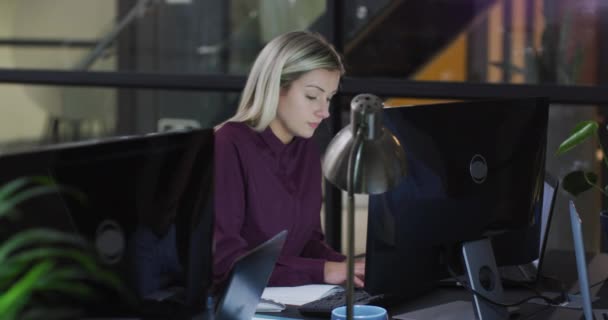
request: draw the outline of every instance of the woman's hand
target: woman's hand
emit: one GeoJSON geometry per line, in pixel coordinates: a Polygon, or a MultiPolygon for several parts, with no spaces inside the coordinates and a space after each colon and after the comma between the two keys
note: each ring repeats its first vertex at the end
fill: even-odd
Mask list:
{"type": "MultiPolygon", "coordinates": [[[[347,262],[338,262],[326,261],[324,268],[324,281],[329,284],[342,284],[346,282],[347,276],[347,262]]],[[[355,277],[354,278],[354,283],[356,287],[364,287],[365,267],[365,260],[355,261],[354,270],[355,277]]]]}

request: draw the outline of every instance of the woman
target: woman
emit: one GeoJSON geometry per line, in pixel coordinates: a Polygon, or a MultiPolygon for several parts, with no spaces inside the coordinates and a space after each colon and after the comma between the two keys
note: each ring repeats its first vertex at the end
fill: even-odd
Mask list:
{"type": "MultiPolygon", "coordinates": [[[[344,71],[340,56],[320,35],[302,31],[285,33],[269,42],[257,57],[249,76],[236,114],[217,128],[215,139],[215,227],[214,276],[217,283],[225,278],[236,258],[284,229],[288,229],[288,236],[269,282],[269,286],[291,286],[315,283],[341,284],[347,279],[345,257],[326,246],[320,224],[321,194],[321,171],[319,150],[314,140],[310,139],[322,120],[328,117],[330,101],[337,91],[340,78],[344,71]]],[[[363,286],[364,261],[356,264],[356,285],[363,286]]]]}

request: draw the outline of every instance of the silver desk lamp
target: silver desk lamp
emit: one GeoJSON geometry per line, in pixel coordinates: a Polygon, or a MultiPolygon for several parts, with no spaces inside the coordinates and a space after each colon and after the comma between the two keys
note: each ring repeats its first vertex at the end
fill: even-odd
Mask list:
{"type": "Polygon", "coordinates": [[[351,124],[343,128],[332,140],[328,146],[323,161],[323,171],[326,178],[340,189],[346,190],[348,194],[347,211],[347,286],[346,290],[347,302],[347,319],[353,319],[354,313],[353,303],[354,283],[354,194],[377,194],[382,193],[397,185],[406,174],[407,169],[405,154],[399,140],[387,129],[382,126],[382,115],[383,103],[377,96],[370,94],[358,94],[351,102],[351,124]]]}

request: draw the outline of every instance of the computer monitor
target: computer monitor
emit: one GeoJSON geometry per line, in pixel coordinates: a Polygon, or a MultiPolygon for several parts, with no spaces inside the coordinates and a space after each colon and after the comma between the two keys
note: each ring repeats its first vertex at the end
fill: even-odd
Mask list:
{"type": "Polygon", "coordinates": [[[502,234],[492,238],[492,243],[494,251],[501,254],[496,257],[502,279],[508,285],[537,284],[540,280],[545,287],[549,278],[543,277],[543,266],[548,237],[551,229],[551,224],[553,216],[553,211],[559,188],[559,180],[552,176],[549,172],[545,172],[543,191],[542,207],[536,206],[536,223],[526,228],[519,230],[502,234]]]}
{"type": "MultiPolygon", "coordinates": [[[[203,311],[211,284],[213,208],[213,129],[183,132],[163,133],[53,146],[33,151],[0,156],[0,184],[22,176],[43,175],[83,193],[86,198],[84,202],[65,194],[55,194],[39,197],[26,202],[21,208],[23,215],[16,223],[20,226],[9,230],[37,227],[50,227],[80,234],[94,249],[100,263],[115,272],[136,299],[136,304],[127,306],[118,294],[103,295],[95,303],[86,306],[86,313],[93,316],[108,315],[114,316],[131,315],[169,316],[173,318],[187,317],[203,311]]],[[[3,228],[3,237],[8,228],[3,228]]]]}
{"type": "MultiPolygon", "coordinates": [[[[365,290],[372,294],[383,294],[408,299],[435,288],[438,280],[449,276],[446,266],[461,267],[461,243],[530,228],[535,222],[535,210],[542,201],[548,110],[548,100],[540,98],[527,98],[448,103],[433,105],[387,108],[383,114],[384,123],[399,139],[405,151],[408,164],[408,176],[396,187],[383,194],[370,196],[367,241],[365,290]],[[453,260],[447,252],[456,253],[453,260]]],[[[534,259],[534,254],[526,253],[524,260],[534,259]]]]}

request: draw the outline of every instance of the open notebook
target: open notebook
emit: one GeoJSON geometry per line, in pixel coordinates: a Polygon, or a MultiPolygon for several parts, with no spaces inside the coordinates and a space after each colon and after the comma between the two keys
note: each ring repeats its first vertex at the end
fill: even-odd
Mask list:
{"type": "MultiPolygon", "coordinates": [[[[289,305],[300,306],[309,302],[314,301],[339,291],[344,291],[343,287],[336,285],[317,284],[319,285],[307,285],[291,287],[267,287],[262,294],[262,300],[273,301],[285,305],[289,305]]],[[[265,305],[259,305],[259,308],[268,306],[265,305]]]]}

